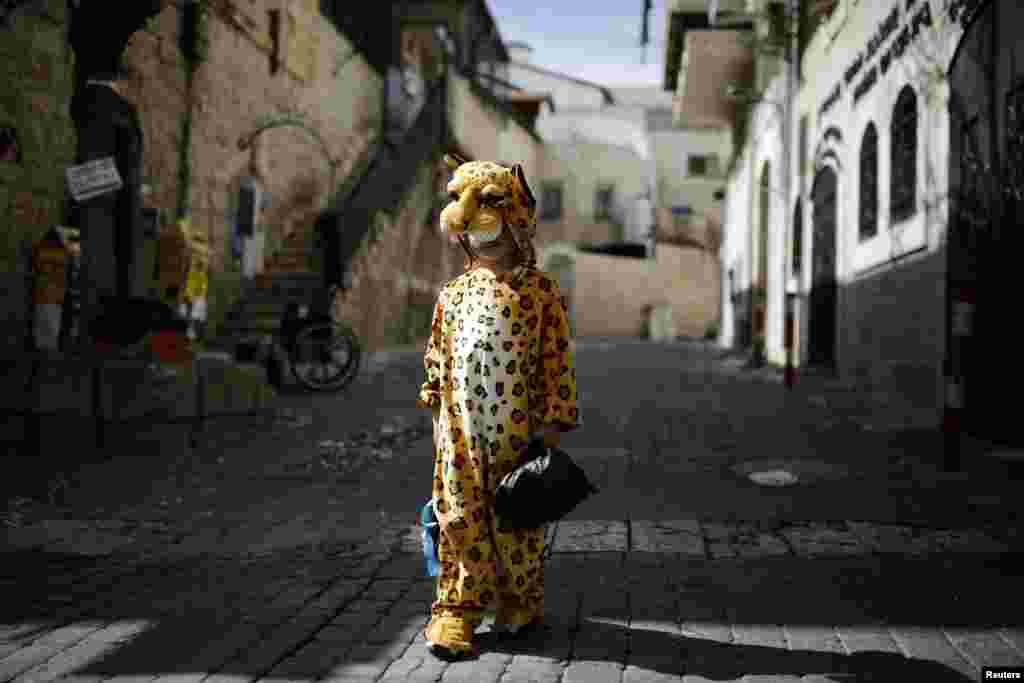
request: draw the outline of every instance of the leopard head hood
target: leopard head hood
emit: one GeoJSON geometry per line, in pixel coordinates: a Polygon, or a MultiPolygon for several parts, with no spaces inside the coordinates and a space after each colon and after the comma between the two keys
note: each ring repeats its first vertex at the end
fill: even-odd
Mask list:
{"type": "Polygon", "coordinates": [[[532,240],[536,234],[535,208],[536,203],[520,164],[509,166],[487,161],[465,161],[453,155],[445,155],[444,159],[453,176],[446,186],[451,201],[440,213],[440,226],[442,233],[458,240],[466,251],[469,258],[467,269],[472,266],[474,257],[469,245],[470,240],[491,241],[498,238],[503,229],[509,229],[519,250],[522,264],[531,267],[536,267],[536,255],[532,240]]]}

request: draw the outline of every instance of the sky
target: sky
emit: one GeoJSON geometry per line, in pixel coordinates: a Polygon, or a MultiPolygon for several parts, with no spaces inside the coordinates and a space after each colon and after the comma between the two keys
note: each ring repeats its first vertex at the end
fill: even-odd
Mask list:
{"type": "Polygon", "coordinates": [[[663,80],[663,59],[666,14],[665,9],[666,0],[653,0],[650,15],[650,44],[646,47],[647,59],[643,64],[643,49],[639,45],[644,2],[639,0],[486,0],[505,44],[518,41],[527,43],[534,49],[529,58],[533,64],[612,87],[621,86],[660,86],[663,80]]]}

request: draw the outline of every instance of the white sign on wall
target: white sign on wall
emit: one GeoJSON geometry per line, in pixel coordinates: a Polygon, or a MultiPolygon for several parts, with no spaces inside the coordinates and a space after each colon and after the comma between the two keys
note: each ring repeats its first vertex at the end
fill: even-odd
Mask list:
{"type": "Polygon", "coordinates": [[[75,200],[81,202],[105,194],[119,190],[123,187],[123,182],[117,170],[113,157],[104,157],[83,164],[68,166],[65,171],[68,188],[75,200]]]}

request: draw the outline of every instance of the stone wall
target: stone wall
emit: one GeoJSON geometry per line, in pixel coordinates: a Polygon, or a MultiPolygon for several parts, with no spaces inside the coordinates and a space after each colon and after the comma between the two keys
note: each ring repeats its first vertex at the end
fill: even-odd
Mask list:
{"type": "Polygon", "coordinates": [[[243,3],[227,0],[212,4],[207,23],[207,49],[194,70],[191,89],[187,88],[187,65],[178,45],[179,11],[171,6],[132,38],[125,55],[131,75],[125,94],[138,106],[146,137],[144,172],[153,190],[147,202],[173,221],[181,191],[190,210],[193,227],[205,235],[213,251],[210,288],[210,317],[213,322],[237,294],[240,271],[231,249],[234,227],[233,207],[240,177],[255,170],[272,201],[262,215],[267,258],[280,246],[286,234],[297,233],[310,240],[315,218],[332,192],[342,182],[381,126],[383,87],[380,77],[320,13],[317,3],[309,1],[249,0],[243,3]],[[271,12],[280,12],[280,32],[276,42],[272,34],[271,12]],[[186,118],[190,124],[187,155],[181,154],[186,118]],[[182,174],[181,160],[187,160],[187,174],[182,174]],[[252,135],[269,124],[263,133],[252,135]]]}
{"type": "Polygon", "coordinates": [[[717,260],[713,254],[697,249],[658,244],[654,259],[641,259],[582,253],[575,255],[575,280],[574,297],[576,334],[580,336],[641,335],[647,315],[646,307],[667,304],[671,307],[676,334],[695,337],[703,336],[709,325],[718,322],[720,276],[717,260]]]}
{"type": "Polygon", "coordinates": [[[943,282],[945,271],[945,251],[939,250],[918,255],[899,265],[885,269],[873,276],[862,277],[846,285],[840,295],[837,354],[841,375],[865,390],[879,392],[899,401],[896,412],[924,426],[933,426],[938,423],[942,404],[942,365],[945,351],[943,282]]]}
{"type": "Polygon", "coordinates": [[[75,134],[68,107],[72,90],[73,54],[65,39],[67,18],[65,4],[62,0],[49,0],[42,15],[27,15],[16,18],[12,27],[0,30],[0,125],[15,128],[22,156],[20,162],[0,162],[0,330],[0,347],[8,352],[22,346],[27,324],[27,247],[50,227],[62,220],[64,192],[63,168],[75,159],[75,134]]]}
{"type": "Polygon", "coordinates": [[[744,32],[727,30],[695,30],[687,32],[685,51],[689,66],[681,71],[674,105],[674,118],[676,125],[693,128],[731,126],[737,112],[736,104],[725,96],[724,87],[729,83],[735,83],[741,87],[748,87],[753,76],[754,66],[754,56],[751,46],[745,42],[744,32]]]}
{"type": "Polygon", "coordinates": [[[440,287],[448,280],[463,272],[462,250],[441,237],[438,225],[439,183],[443,183],[444,175],[438,172],[438,162],[432,161],[421,166],[413,186],[393,211],[381,211],[376,214],[376,229],[372,230],[352,261],[352,287],[338,307],[338,315],[352,325],[367,351],[396,344],[418,343],[429,335],[430,313],[440,287]]]}

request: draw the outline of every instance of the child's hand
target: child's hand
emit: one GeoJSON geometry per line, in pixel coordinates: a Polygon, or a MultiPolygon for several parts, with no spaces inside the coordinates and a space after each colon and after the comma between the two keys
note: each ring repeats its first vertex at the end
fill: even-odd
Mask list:
{"type": "Polygon", "coordinates": [[[534,432],[534,436],[541,439],[545,447],[550,448],[559,448],[561,436],[560,428],[556,425],[552,424],[546,424],[541,426],[534,432]]]}

